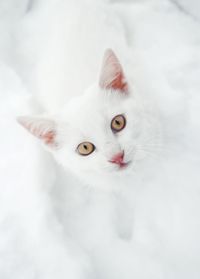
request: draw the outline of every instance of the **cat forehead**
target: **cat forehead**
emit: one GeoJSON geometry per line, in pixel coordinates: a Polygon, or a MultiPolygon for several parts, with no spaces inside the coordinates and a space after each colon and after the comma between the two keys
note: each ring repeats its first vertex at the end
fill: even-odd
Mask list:
{"type": "Polygon", "coordinates": [[[71,102],[67,104],[62,113],[62,121],[67,122],[72,134],[78,136],[82,135],[82,136],[95,138],[107,135],[110,130],[109,128],[113,117],[119,114],[129,114],[131,103],[131,97],[127,97],[123,96],[120,92],[108,90],[104,91],[97,88],[92,88],[83,95],[79,97],[73,98],[71,102]]]}
{"type": "Polygon", "coordinates": [[[66,136],[67,141],[72,143],[72,145],[77,144],[81,141],[89,141],[97,143],[99,137],[99,140],[104,138],[106,133],[105,129],[106,125],[106,121],[105,114],[101,112],[101,108],[88,104],[87,107],[84,103],[78,104],[77,105],[77,101],[75,105],[70,105],[70,107],[62,117],[62,121],[67,124],[65,129],[67,137],[66,136]]]}
{"type": "Polygon", "coordinates": [[[83,100],[83,102],[79,100],[76,101],[71,104],[66,108],[65,112],[62,116],[63,120],[66,121],[73,130],[89,132],[89,130],[94,131],[95,128],[95,134],[102,127],[105,121],[106,111],[105,107],[101,104],[98,104],[93,102],[92,103],[90,99],[86,100],[83,100]]]}

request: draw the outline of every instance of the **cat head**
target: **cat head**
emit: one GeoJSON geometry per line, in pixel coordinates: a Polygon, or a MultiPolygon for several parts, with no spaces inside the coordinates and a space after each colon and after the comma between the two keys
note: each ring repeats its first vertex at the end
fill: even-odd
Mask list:
{"type": "Polygon", "coordinates": [[[121,176],[137,164],[144,156],[144,151],[141,147],[145,144],[146,139],[151,133],[151,126],[144,113],[141,103],[127,81],[121,65],[118,59],[112,50],[108,49],[105,53],[99,80],[98,84],[91,86],[82,96],[74,98],[68,103],[64,107],[56,116],[23,116],[18,118],[19,123],[40,140],[43,144],[54,156],[57,161],[65,167],[85,179],[99,177],[104,177],[121,176]]]}

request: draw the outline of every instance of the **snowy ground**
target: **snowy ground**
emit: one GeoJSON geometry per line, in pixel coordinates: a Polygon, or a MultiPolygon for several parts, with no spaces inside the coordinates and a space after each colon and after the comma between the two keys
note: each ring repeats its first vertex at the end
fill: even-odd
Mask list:
{"type": "MultiPolygon", "coordinates": [[[[0,279],[18,279],[93,278],[111,279],[190,278],[200,278],[200,260],[199,256],[200,242],[200,150],[199,146],[200,136],[200,78],[200,5],[198,0],[175,0],[107,1],[110,11],[119,17],[124,29],[125,38],[130,48],[134,50],[134,54],[141,63],[141,68],[133,70],[144,85],[148,76],[148,83],[157,93],[157,102],[161,114],[166,136],[165,140],[171,148],[168,155],[154,171],[154,176],[150,170],[141,188],[136,191],[130,190],[117,200],[123,206],[123,199],[132,201],[130,210],[133,216],[128,221],[120,220],[127,227],[132,226],[131,235],[125,233],[130,229],[120,231],[118,235],[113,234],[112,227],[107,216],[112,209],[110,205],[110,197],[103,193],[93,191],[77,186],[72,189],[67,186],[59,192],[49,186],[53,178],[55,166],[47,156],[45,163],[40,161],[41,152],[33,139],[15,123],[15,115],[29,113],[30,108],[21,104],[31,93],[30,83],[27,79],[35,62],[24,67],[18,69],[19,62],[16,56],[16,39],[15,32],[19,32],[22,18],[36,5],[40,13],[38,26],[43,25],[42,1],[14,0],[1,0],[0,5],[0,112],[1,116],[0,163],[0,279]],[[48,171],[49,183],[43,172],[48,171]],[[66,212],[60,212],[64,203],[66,212]],[[129,194],[133,192],[133,197],[129,194]]],[[[36,45],[38,53],[43,49],[39,40],[36,45]]]]}

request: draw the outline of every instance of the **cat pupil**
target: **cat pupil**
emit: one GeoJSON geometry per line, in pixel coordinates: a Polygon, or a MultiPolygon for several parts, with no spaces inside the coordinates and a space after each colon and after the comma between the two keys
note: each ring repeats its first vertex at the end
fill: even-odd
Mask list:
{"type": "Polygon", "coordinates": [[[88,149],[87,145],[84,145],[84,149],[87,150],[88,149]]]}
{"type": "Polygon", "coordinates": [[[120,125],[120,121],[116,120],[115,123],[119,126],[120,125]]]}

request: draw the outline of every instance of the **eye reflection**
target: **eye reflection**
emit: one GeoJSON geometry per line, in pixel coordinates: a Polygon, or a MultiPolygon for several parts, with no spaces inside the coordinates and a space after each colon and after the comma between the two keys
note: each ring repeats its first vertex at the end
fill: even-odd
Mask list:
{"type": "Polygon", "coordinates": [[[86,156],[90,155],[95,149],[95,147],[92,143],[88,142],[83,142],[79,144],[77,148],[77,150],[79,154],[79,155],[86,156]]]}
{"type": "Polygon", "coordinates": [[[111,122],[111,128],[114,133],[115,133],[119,132],[125,128],[126,124],[126,120],[124,116],[122,115],[118,115],[114,117],[111,122]]]}

